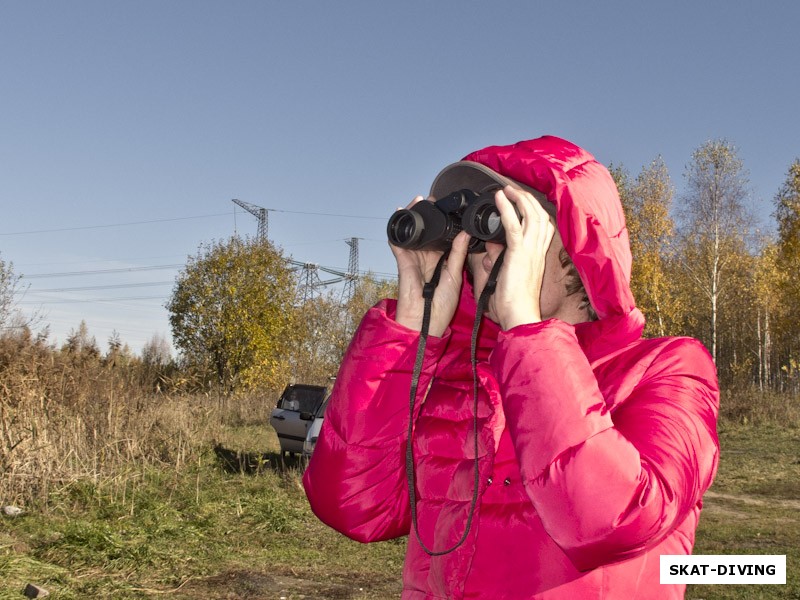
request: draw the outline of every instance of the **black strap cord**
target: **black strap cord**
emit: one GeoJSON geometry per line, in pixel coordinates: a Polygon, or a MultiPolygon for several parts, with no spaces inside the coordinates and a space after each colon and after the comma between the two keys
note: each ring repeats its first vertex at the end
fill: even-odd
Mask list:
{"type": "Polygon", "coordinates": [[[478,300],[471,338],[470,355],[473,378],[473,429],[474,451],[474,481],[473,494],[464,533],[458,542],[447,550],[431,551],[422,540],[419,532],[416,505],[415,471],[413,449],[413,433],[414,423],[413,416],[429,329],[433,296],[440,279],[441,271],[448,255],[446,251],[437,264],[431,279],[423,288],[424,309],[422,325],[411,383],[409,407],[409,421],[406,452],[406,465],[411,515],[414,532],[422,549],[430,556],[441,556],[452,552],[462,545],[468,537],[477,503],[480,479],[478,451],[478,386],[477,363],[477,341],[483,314],[490,297],[494,292],[497,284],[497,277],[503,262],[505,248],[494,263],[486,284],[478,300]]]}

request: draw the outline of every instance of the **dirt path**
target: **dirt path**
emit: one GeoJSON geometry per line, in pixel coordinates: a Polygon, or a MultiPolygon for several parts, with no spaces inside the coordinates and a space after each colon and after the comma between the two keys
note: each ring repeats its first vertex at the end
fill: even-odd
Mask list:
{"type": "Polygon", "coordinates": [[[712,491],[707,491],[704,496],[704,499],[717,500],[722,500],[740,502],[745,505],[756,506],[776,506],[784,508],[800,510],[800,500],[771,498],[743,495],[737,495],[720,493],[712,491]]]}
{"type": "Polygon", "coordinates": [[[187,581],[177,589],[160,591],[152,590],[153,597],[166,597],[183,600],[271,600],[373,600],[392,598],[399,598],[401,589],[399,579],[395,586],[388,582],[354,582],[348,585],[307,579],[291,574],[270,573],[240,570],[209,577],[192,579],[187,581]]]}

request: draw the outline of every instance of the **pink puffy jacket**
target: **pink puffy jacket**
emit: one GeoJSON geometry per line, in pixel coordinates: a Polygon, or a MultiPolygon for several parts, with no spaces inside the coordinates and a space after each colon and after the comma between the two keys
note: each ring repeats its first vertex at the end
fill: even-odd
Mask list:
{"type": "MultiPolygon", "coordinates": [[[[466,543],[447,555],[431,557],[422,550],[414,534],[410,535],[403,575],[404,598],[566,599],[570,600],[683,598],[684,586],[659,584],[659,555],[691,553],[704,493],[713,480],[718,460],[717,418],[718,388],[714,365],[701,343],[689,338],[641,339],[644,318],[636,307],[629,286],[631,255],[616,187],[607,170],[583,149],[558,138],[546,137],[503,147],[490,147],[465,157],[543,192],[557,208],[557,224],[565,246],[578,270],[600,320],[572,326],[555,319],[502,331],[485,318],[479,341],[479,501],[466,543]]],[[[312,508],[322,521],[353,539],[368,542],[409,535],[411,519],[405,465],[410,382],[419,334],[394,322],[395,301],[385,299],[366,314],[344,358],[316,449],[303,481],[312,508]]],[[[460,305],[448,331],[441,338],[429,337],[414,417],[418,529],[426,546],[435,551],[451,547],[463,534],[472,499],[474,459],[472,376],[468,353],[475,306],[466,278],[460,305]]]]}

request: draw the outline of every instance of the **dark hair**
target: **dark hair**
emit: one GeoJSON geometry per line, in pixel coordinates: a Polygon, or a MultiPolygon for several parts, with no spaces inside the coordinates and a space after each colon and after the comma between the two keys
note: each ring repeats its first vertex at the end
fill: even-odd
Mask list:
{"type": "Polygon", "coordinates": [[[559,254],[559,258],[561,267],[569,269],[565,279],[565,285],[568,296],[579,294],[581,301],[579,308],[586,309],[589,317],[589,321],[594,321],[598,320],[598,315],[590,303],[587,292],[574,264],[568,254],[565,248],[562,247],[559,254]]]}

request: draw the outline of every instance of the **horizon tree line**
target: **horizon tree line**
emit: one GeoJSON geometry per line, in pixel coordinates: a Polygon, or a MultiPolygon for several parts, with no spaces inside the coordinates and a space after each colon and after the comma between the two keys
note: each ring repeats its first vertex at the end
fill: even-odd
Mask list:
{"type": "MultiPolygon", "coordinates": [[[[700,339],[712,354],[723,387],[752,386],[760,390],[800,392],[800,326],[800,279],[800,158],[794,159],[773,199],[776,235],[759,232],[753,212],[749,176],[735,146],[725,139],[709,140],[694,151],[684,170],[685,189],[677,196],[668,169],[658,156],[633,176],[622,164],[609,166],[624,206],[633,257],[631,284],[637,304],[647,318],[646,337],[686,335],[700,339]]],[[[153,336],[137,358],[149,373],[170,373],[156,385],[179,382],[178,388],[213,389],[225,394],[244,389],[277,388],[289,382],[325,383],[335,373],[356,323],[376,300],[394,295],[397,284],[367,275],[359,280],[352,298],[346,304],[334,293],[303,299],[297,293],[298,281],[281,249],[264,240],[234,238],[202,244],[179,274],[167,306],[178,357],[173,358],[164,337],[153,336]]],[[[127,364],[133,355],[116,333],[111,336],[105,356],[82,322],[59,351],[127,364]]],[[[20,322],[13,301],[19,282],[11,264],[0,260],[0,337],[20,336],[29,325],[20,322]]],[[[37,338],[44,344],[47,330],[37,338]]]]}

